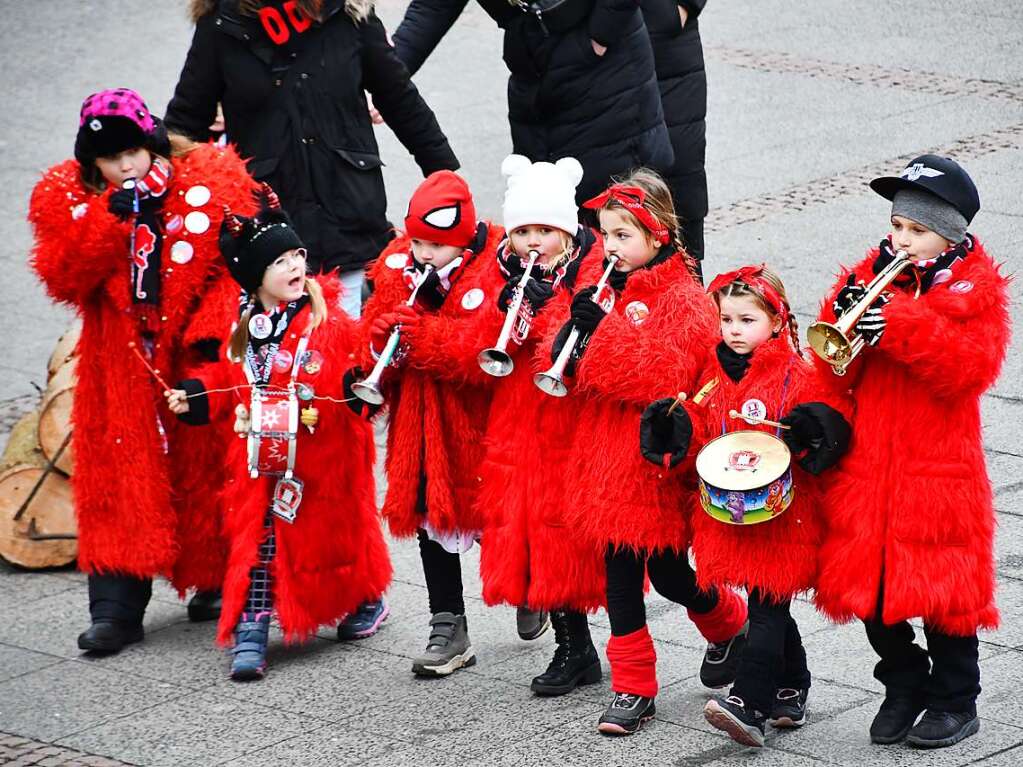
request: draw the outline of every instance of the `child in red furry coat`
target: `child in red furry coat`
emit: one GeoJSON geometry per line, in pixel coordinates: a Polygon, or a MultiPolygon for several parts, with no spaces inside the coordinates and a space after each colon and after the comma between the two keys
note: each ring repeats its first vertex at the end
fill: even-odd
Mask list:
{"type": "Polygon", "coordinates": [[[242,312],[229,341],[230,359],[206,366],[167,394],[170,409],[189,422],[234,420],[236,433],[248,440],[235,440],[226,460],[231,477],[223,499],[225,526],[230,548],[217,641],[227,644],[233,635],[231,677],[237,680],[261,679],[265,673],[269,622],[274,611],[287,640],[308,638],[319,626],[337,621],[366,600],[382,593],[391,578],[391,565],[376,513],[373,473],[374,443],[370,425],[349,405],[351,379],[344,374],[360,338],[356,324],[339,307],[340,289],[333,278],[319,283],[306,276],[305,248],[271,192],[266,207],[251,218],[228,215],[220,234],[220,247],[231,273],[243,290],[242,312]]]}
{"type": "Polygon", "coordinates": [[[431,613],[429,641],[424,651],[413,659],[412,671],[420,676],[445,676],[476,661],[467,628],[459,554],[471,549],[485,525],[475,501],[486,420],[490,402],[489,380],[476,361],[481,342],[476,330],[481,321],[493,326],[501,320],[496,304],[502,283],[495,255],[505,230],[488,222],[478,222],[471,192],[463,179],[449,170],[432,173],[412,195],[405,220],[405,235],[395,239],[379,256],[370,276],[375,290],[362,312],[369,339],[366,356],[380,357],[396,328],[401,343],[385,367],[380,386],[388,406],[387,492],[382,511],[395,537],[417,536],[431,613]]]}
{"type": "Polygon", "coordinates": [[[215,593],[224,575],[225,547],[219,533],[217,497],[221,479],[205,469],[226,440],[208,428],[197,440],[163,411],[161,387],[149,369],[172,381],[188,367],[219,355],[220,329],[231,311],[220,288],[227,279],[215,240],[225,204],[247,211],[255,185],[235,151],[205,145],[182,157],[172,156],[164,127],[135,91],[119,87],[91,95],[82,105],[74,158],[49,169],[33,191],[28,214],[36,240],[31,262],[51,297],[74,308],[83,322],[73,408],[75,469],[72,479],[78,530],[78,567],[88,574],[91,626],[77,638],[80,649],[106,654],[143,639],[143,620],[154,576],[167,575],[180,593],[194,586],[211,598],[190,603],[190,619],[210,619],[216,615],[215,593]]]}
{"type": "Polygon", "coordinates": [[[824,612],[837,620],[861,619],[879,659],[873,675],[885,685],[886,697],[869,730],[874,743],[908,742],[919,747],[949,746],[979,730],[975,701],[980,691],[977,630],[998,626],[993,555],[995,519],[983,452],[979,400],[998,375],[1009,339],[1007,281],[979,241],[965,230],[980,206],[977,190],[967,172],[951,159],[926,154],[913,160],[898,176],[875,179],[870,187],[891,201],[891,234],[854,267],[844,271],[823,305],[821,318],[832,323],[865,295],[865,284],[905,253],[910,262],[891,286],[853,327],[868,345],[840,381],[854,396],[852,447],[827,491],[832,497],[817,586],[817,603],[824,612]],[[927,650],[915,645],[912,617],[922,617],[927,650]]]}
{"type": "Polygon", "coordinates": [[[706,686],[719,687],[732,680],[745,636],[746,608],[744,600],[730,589],[700,589],[688,560],[690,514],[685,501],[691,494],[680,473],[649,465],[636,449],[636,428],[644,406],[660,393],[693,389],[705,349],[716,333],[712,304],[695,281],[686,252],[677,239],[678,225],[668,187],[656,173],[641,168],[584,205],[596,211],[604,244],[606,284],[599,296],[593,284],[580,290],[560,318],[567,320],[554,335],[549,357],[557,360],[574,328],[581,336],[568,365],[568,385],[580,410],[569,459],[573,477],[565,506],[568,524],[603,555],[606,572],[606,596],[611,635],[607,648],[614,698],[597,725],[600,732],[627,736],[654,716],[657,688],[655,648],[646,624],[644,584],[647,577],[658,592],[684,607],[709,644],[700,676],[706,686]]]}
{"type": "MultiPolygon", "coordinates": [[[[661,434],[692,433],[690,454],[729,432],[774,431],[800,459],[791,465],[791,493],[784,476],[769,485],[761,496],[738,493],[727,496],[726,506],[712,502],[709,492],[702,484],[692,519],[693,548],[698,582],[704,588],[742,587],[748,591],[749,625],[748,638],[728,697],[709,700],[704,713],[709,722],[745,745],[763,746],[766,722],[778,727],[800,726],[804,722],[810,675],[797,624],[789,612],[792,597],[813,587],[824,512],[817,474],[834,463],[848,444],[848,424],[835,407],[820,400],[830,393],[817,382],[813,366],[800,356],[795,321],[781,280],[764,266],[749,266],[715,277],[708,289],[718,310],[721,340],[710,348],[692,400],[676,407],[674,416],[669,415],[672,400],[654,402],[646,414],[661,434]],[[786,430],[762,423],[764,419],[780,419],[786,430]]],[[[729,471],[738,477],[743,468],[737,457],[746,456],[754,472],[761,458],[758,447],[740,438],[729,448],[729,471]]],[[[658,459],[664,448],[646,449],[650,458],[658,459]]],[[[673,448],[676,457],[683,455],[684,440],[673,448]]]]}

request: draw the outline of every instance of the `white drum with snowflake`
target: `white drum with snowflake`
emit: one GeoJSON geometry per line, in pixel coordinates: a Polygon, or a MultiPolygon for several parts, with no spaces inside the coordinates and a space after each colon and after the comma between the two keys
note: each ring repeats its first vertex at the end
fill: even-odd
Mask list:
{"type": "Polygon", "coordinates": [[[250,410],[250,428],[248,438],[248,469],[252,478],[264,475],[291,478],[293,474],[296,446],[296,438],[299,425],[299,402],[294,392],[282,391],[268,391],[254,388],[250,410]]]}

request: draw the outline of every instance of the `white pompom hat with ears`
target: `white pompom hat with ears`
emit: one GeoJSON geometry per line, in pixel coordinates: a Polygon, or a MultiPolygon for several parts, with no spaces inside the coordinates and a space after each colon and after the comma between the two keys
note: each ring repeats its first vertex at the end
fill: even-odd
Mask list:
{"type": "Polygon", "coordinates": [[[578,228],[578,208],[575,201],[576,188],[583,178],[583,168],[576,158],[569,157],[563,158],[554,163],[544,162],[531,163],[525,156],[513,154],[505,158],[501,166],[501,171],[508,181],[503,206],[504,226],[509,232],[521,226],[534,225],[547,225],[574,235],[578,228]]]}

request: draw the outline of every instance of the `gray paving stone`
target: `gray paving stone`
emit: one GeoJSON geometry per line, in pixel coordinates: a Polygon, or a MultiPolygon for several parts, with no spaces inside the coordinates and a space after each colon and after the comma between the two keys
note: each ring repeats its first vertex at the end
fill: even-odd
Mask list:
{"type": "Polygon", "coordinates": [[[75,590],[75,585],[56,573],[46,572],[35,572],[18,569],[0,561],[0,575],[5,585],[0,592],[0,611],[13,610],[49,596],[75,590]]]}
{"type": "Polygon", "coordinates": [[[124,760],[153,767],[189,764],[214,764],[323,726],[323,721],[284,713],[265,706],[243,704],[233,700],[201,692],[194,692],[149,707],[129,717],[113,720],[84,729],[60,739],[58,743],[86,751],[107,753],[124,760]]]}
{"type": "Polygon", "coordinates": [[[0,682],[50,666],[62,661],[63,659],[50,655],[39,653],[0,643],[0,682]]]}
{"type": "MultiPolygon", "coordinates": [[[[180,696],[188,691],[174,686],[106,670],[95,664],[72,661],[65,661],[0,683],[0,718],[5,728],[23,736],[46,741],[52,741],[106,721],[137,713],[161,701],[180,696]]],[[[83,748],[92,753],[114,753],[103,748],[83,748]]]]}

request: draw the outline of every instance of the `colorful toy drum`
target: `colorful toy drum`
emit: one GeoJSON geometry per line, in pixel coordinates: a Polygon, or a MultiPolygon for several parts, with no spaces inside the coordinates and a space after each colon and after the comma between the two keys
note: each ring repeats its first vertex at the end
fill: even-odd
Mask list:
{"type": "Polygon", "coordinates": [[[269,391],[253,387],[250,411],[250,429],[248,437],[248,469],[252,478],[262,475],[280,476],[291,480],[295,462],[296,438],[299,425],[299,409],[298,400],[294,392],[277,390],[269,391]]]}
{"type": "Polygon", "coordinates": [[[791,504],[794,493],[791,469],[791,453],[783,441],[769,433],[761,431],[743,430],[726,434],[711,441],[699,453],[695,462],[699,480],[701,505],[710,516],[724,523],[738,525],[752,525],[767,521],[783,513],[791,504]]]}

